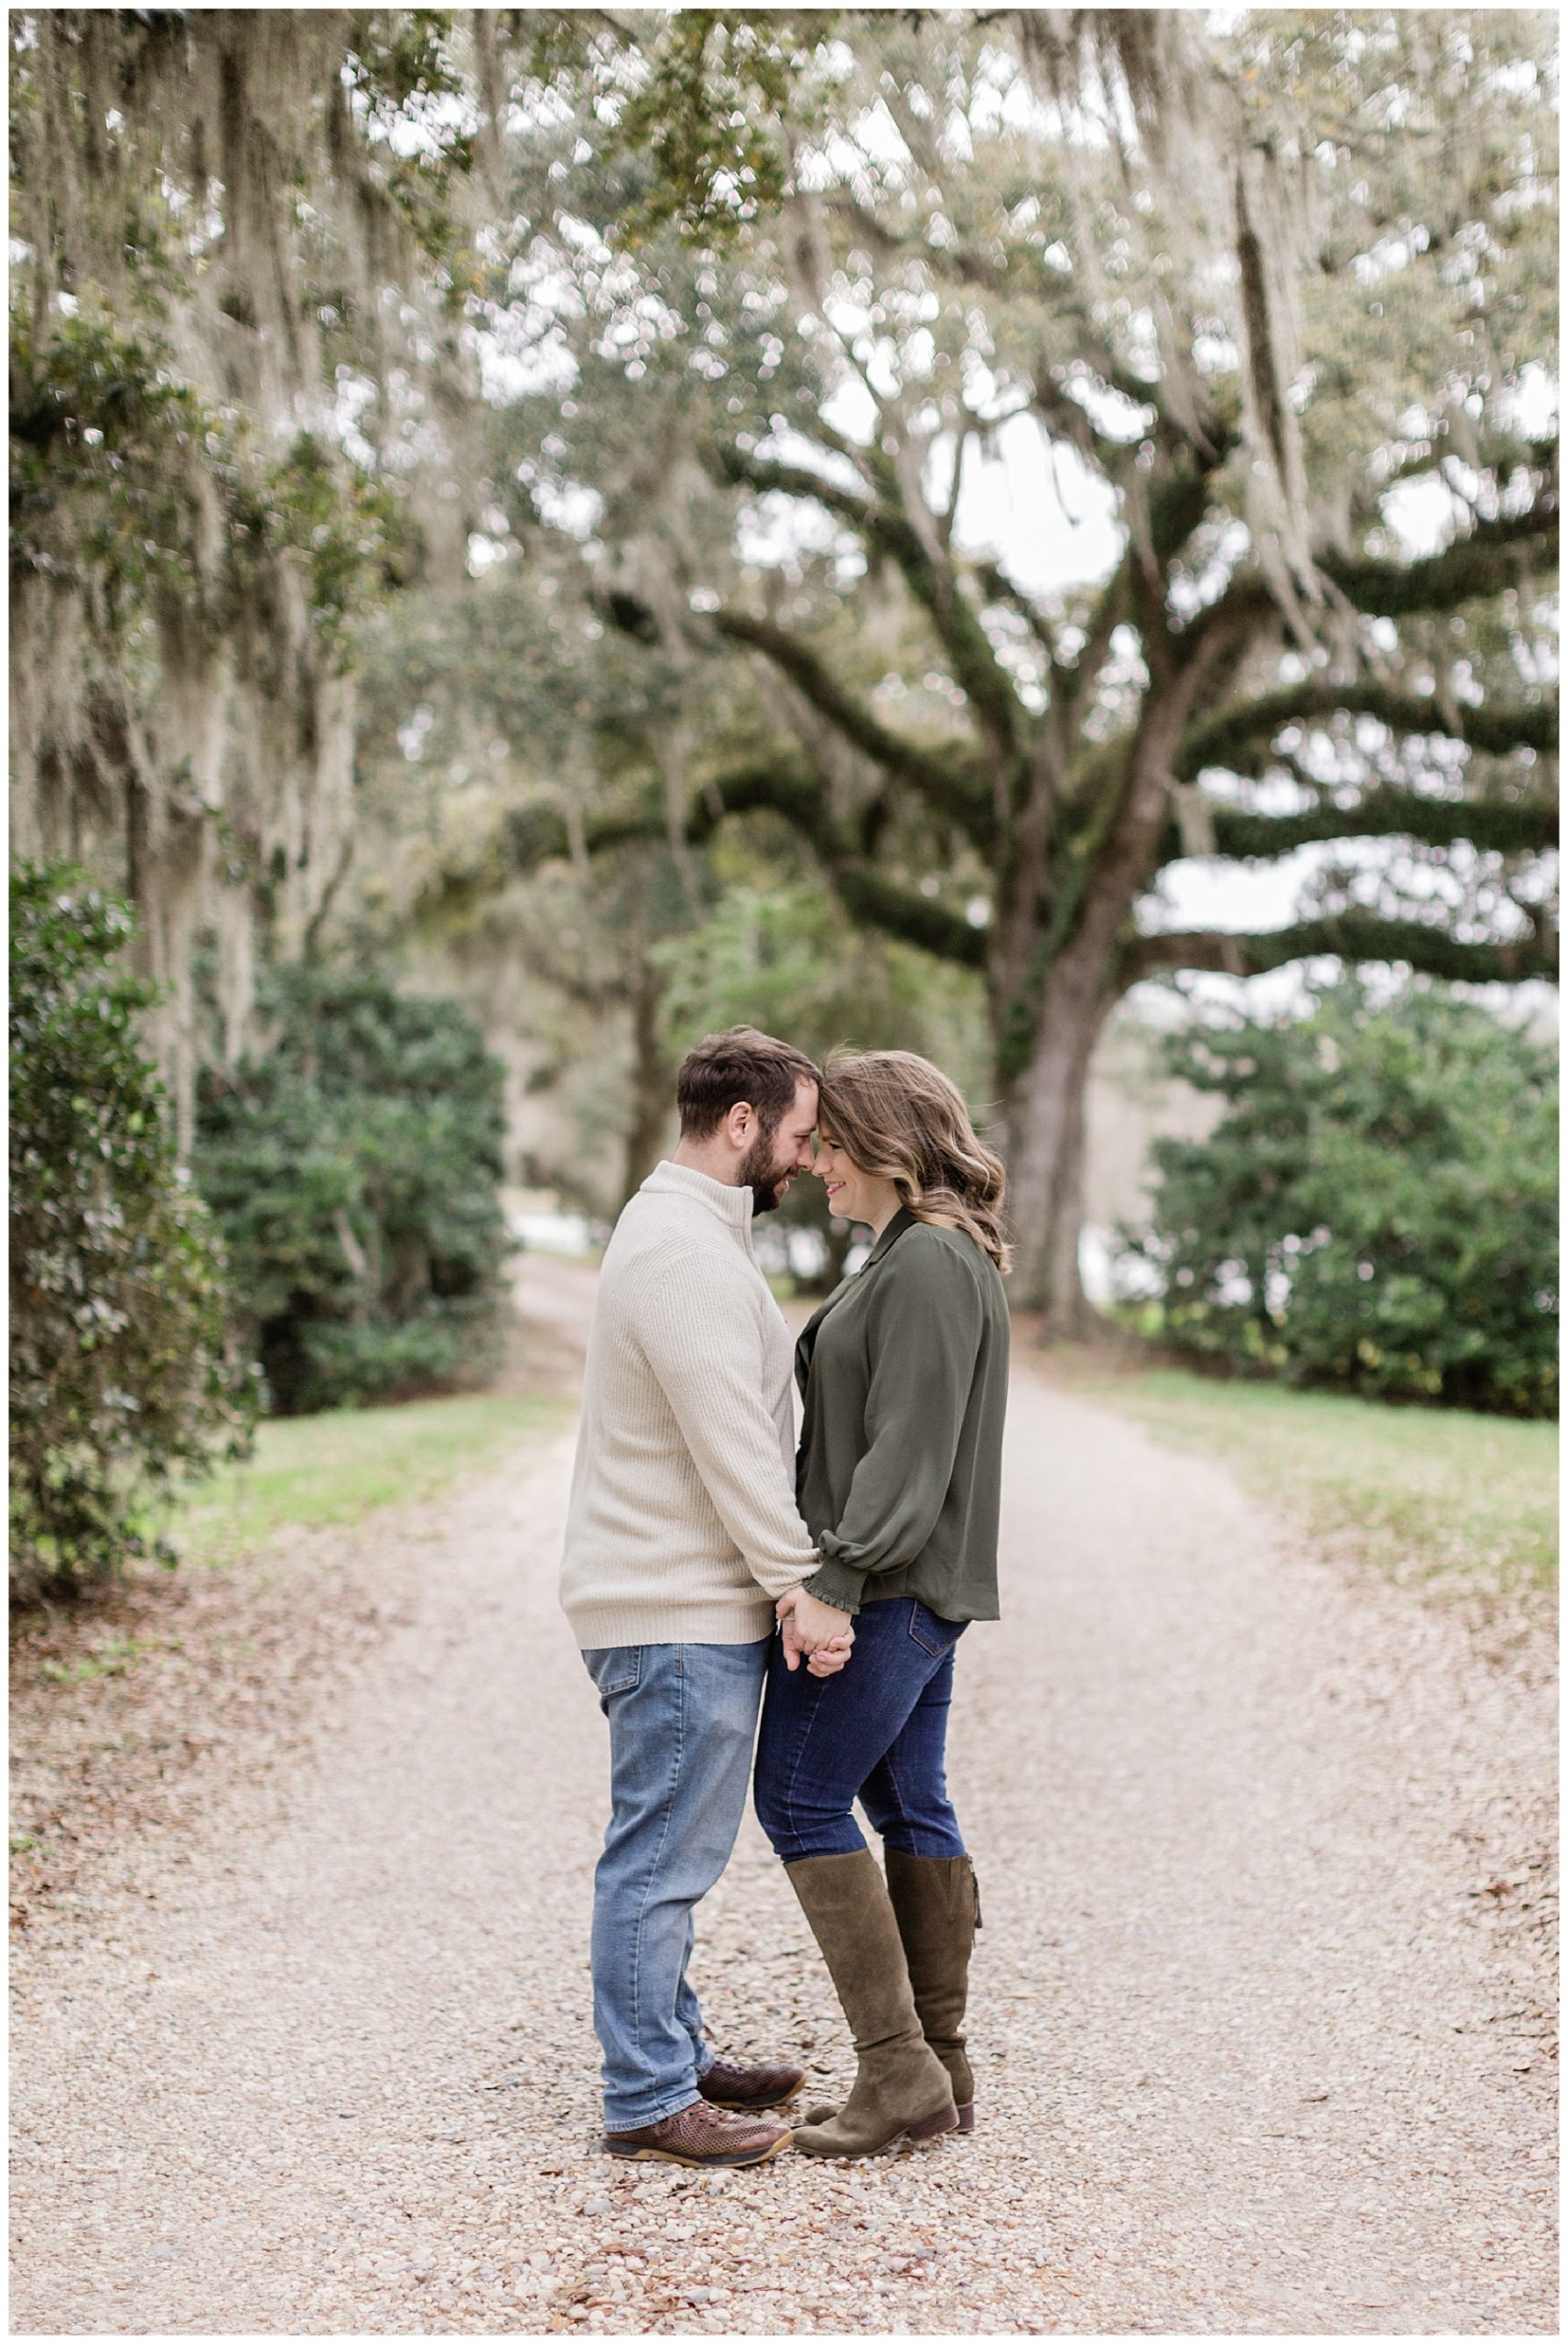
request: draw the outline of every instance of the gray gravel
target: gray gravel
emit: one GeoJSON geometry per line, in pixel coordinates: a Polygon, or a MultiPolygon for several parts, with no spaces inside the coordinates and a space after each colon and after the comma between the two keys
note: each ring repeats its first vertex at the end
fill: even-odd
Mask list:
{"type": "MultiPolygon", "coordinates": [[[[100,1883],[90,1926],[27,1932],[15,1959],[12,2328],[28,2332],[1545,2332],[1556,2329],[1549,1950],[1527,1894],[1551,1840],[1552,1692],[1528,1672],[1485,1667],[1454,1622],[1299,1554],[1216,1465],[1162,1450],[1109,1412],[1055,1392],[1022,1371],[1011,1407],[1003,1625],[972,1629],[960,1652],[951,1774],[984,1889],[971,2036],[982,2095],[977,2135],[853,2166],[793,2160],[719,2179],[601,2158],[586,1961],[591,1873],[606,1806],[603,1725],[554,1600],[570,1440],[354,1546],[353,1564],[394,1620],[379,1649],[320,1695],[310,1738],[263,1774],[213,1766],[196,1828],[146,1838],[138,1862],[100,1883]]],[[[848,2080],[844,2029],[783,1876],[752,1825],[700,1920],[697,1985],[726,2051],[806,2049],[819,2083],[848,2080]]]]}

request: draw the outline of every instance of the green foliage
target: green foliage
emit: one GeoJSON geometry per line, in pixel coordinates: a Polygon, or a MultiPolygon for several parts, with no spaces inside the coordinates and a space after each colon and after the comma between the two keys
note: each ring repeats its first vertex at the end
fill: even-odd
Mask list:
{"type": "Polygon", "coordinates": [[[421,560],[417,530],[392,486],[304,430],[276,456],[263,456],[252,429],[232,411],[213,408],[175,375],[173,355],[155,331],[86,314],[60,320],[44,343],[14,314],[10,356],[12,559],[58,574],[62,564],[103,581],[110,617],[124,626],[155,591],[167,603],[192,603],[210,626],[272,597],[269,560],[290,552],[301,565],[308,602],[326,639],[336,640],[345,622],[410,579],[421,560]]]}
{"type": "Polygon", "coordinates": [[[1170,1070],[1227,1104],[1207,1142],[1160,1141],[1155,1151],[1162,1177],[1152,1233],[1130,1243],[1130,1253],[1157,1266],[1163,1286],[1162,1336],[1179,1348],[1292,1382],[1330,1384],[1388,1398],[1425,1399],[1529,1416],[1552,1414],[1557,1400],[1556,1068],[1549,1051],[1471,1003],[1414,985],[1377,1007],[1357,982],[1320,991],[1308,1016],[1272,1025],[1256,1017],[1194,1026],[1169,1044],[1170,1070]]]}
{"type": "Polygon", "coordinates": [[[653,183],[621,224],[623,240],[634,246],[670,222],[687,240],[719,243],[779,203],[787,187],[787,171],[781,118],[799,111],[802,80],[811,67],[814,47],[831,32],[837,12],[821,11],[797,21],[787,12],[686,9],[671,16],[647,51],[645,79],[620,114],[619,143],[650,161],[653,183]]]}
{"type": "Polygon", "coordinates": [[[116,588],[140,593],[173,574],[181,581],[195,566],[197,518],[193,476],[205,457],[204,427],[209,420],[195,393],[168,372],[168,354],[152,332],[90,315],[60,320],[46,342],[39,342],[24,316],[13,310],[10,349],[11,516],[13,559],[41,568],[62,558],[103,571],[116,588]]]}
{"type": "Polygon", "coordinates": [[[251,1328],[276,1407],[292,1415],[469,1380],[490,1366],[500,1332],[501,1266],[510,1245],[497,1197],[503,1124],[501,1069],[465,1013],[449,1003],[401,997],[376,974],[333,975],[295,967],[274,976],[267,1005],[277,1027],[275,1047],[243,1060],[232,1076],[209,1070],[200,1086],[196,1171],[230,1243],[237,1303],[251,1328]]]}
{"type": "Polygon", "coordinates": [[[785,884],[767,882],[763,859],[729,847],[715,857],[725,892],[703,925],[655,947],[653,957],[665,975],[665,1019],[672,1047],[677,1056],[705,1033],[742,1022],[777,1032],[816,1057],[837,1046],[914,1049],[942,1061],[985,1114],[986,1035],[979,979],[909,947],[849,926],[830,890],[814,874],[785,884]]]}
{"type": "Polygon", "coordinates": [[[149,1551],[137,1520],[146,1496],[175,1475],[207,1470],[216,1447],[242,1454],[255,1407],[254,1379],[238,1367],[226,1340],[222,1250],[206,1209],[176,1163],[162,1087],[140,1044],[135,1023],[154,992],[116,965],[134,928],[129,909],[70,866],[24,864],[12,879],[10,1162],[11,1208],[12,1578],[20,1592],[64,1591],[114,1572],[126,1557],[149,1551]]]}
{"type": "Polygon", "coordinates": [[[416,575],[424,559],[419,530],[388,483],[333,452],[315,434],[301,431],[280,460],[248,475],[236,475],[230,502],[232,562],[242,592],[249,557],[261,548],[292,549],[304,562],[308,602],[324,638],[340,644],[345,622],[374,607],[416,575]]]}

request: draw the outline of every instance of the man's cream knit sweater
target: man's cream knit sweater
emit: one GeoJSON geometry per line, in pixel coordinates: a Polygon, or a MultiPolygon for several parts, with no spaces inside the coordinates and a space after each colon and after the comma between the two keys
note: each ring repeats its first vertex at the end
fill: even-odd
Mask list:
{"type": "Polygon", "coordinates": [[[581,1648],[657,1643],[742,1644],[771,1633],[773,1600],[816,1570],[820,1561],[795,1505],[791,1340],[751,1249],[752,1193],[666,1161],[657,1167],[622,1212],[604,1257],[586,1365],[582,1416],[565,1542],[560,1600],[581,1648]]]}

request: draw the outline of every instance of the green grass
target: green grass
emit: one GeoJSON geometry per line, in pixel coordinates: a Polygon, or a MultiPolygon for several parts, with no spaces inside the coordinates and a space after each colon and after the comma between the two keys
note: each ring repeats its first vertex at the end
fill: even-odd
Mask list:
{"type": "Polygon", "coordinates": [[[1557,1426],[1457,1411],[1391,1406],[1343,1395],[1294,1391],[1281,1385],[1220,1381],[1170,1368],[1112,1375],[1068,1366],[1071,1386],[1132,1416],[1160,1440],[1221,1457],[1245,1484],[1317,1536],[1334,1539],[1402,1579],[1418,1578],[1441,1592],[1540,1598],[1556,1587],[1558,1499],[1557,1426]]]}
{"type": "Polygon", "coordinates": [[[260,1546],[282,1528],[323,1526],[357,1521],[383,1507],[411,1505],[438,1495],[462,1476],[500,1463],[531,1438],[555,1431],[569,1418],[568,1403],[536,1395],[489,1393],[265,1422],[260,1427],[254,1459],[196,1485],[177,1506],[168,1530],[184,1561],[219,1564],[260,1546]]]}
{"type": "Polygon", "coordinates": [[[40,1673],[46,1677],[61,1684],[81,1685],[100,1677],[124,1674],[149,1646],[149,1640],[110,1633],[96,1649],[67,1664],[47,1659],[40,1664],[40,1673]]]}

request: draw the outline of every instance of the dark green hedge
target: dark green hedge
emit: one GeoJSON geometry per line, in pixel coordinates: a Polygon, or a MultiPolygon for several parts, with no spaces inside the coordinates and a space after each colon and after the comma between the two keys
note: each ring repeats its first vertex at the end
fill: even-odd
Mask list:
{"type": "Polygon", "coordinates": [[[235,1305],[261,1358],[275,1408],[287,1415],[414,1394],[475,1379],[493,1367],[503,1318],[501,1267],[511,1246],[498,1199],[503,1129],[502,1071],[470,1017],[456,1004],[400,995],[381,976],[294,969],[274,974],[266,1002],[276,1040],[229,1075],[209,1070],[200,1086],[196,1175],[229,1243],[235,1305]]]}
{"type": "Polygon", "coordinates": [[[136,1031],[154,992],[120,965],[135,925],[129,907],[69,866],[24,864],[11,878],[10,1176],[11,1578],[19,1595],[64,1592],[114,1571],[128,1555],[168,1551],[144,1530],[147,1497],[178,1475],[204,1470],[216,1451],[243,1452],[255,1408],[255,1384],[227,1340],[222,1247],[206,1208],[176,1162],[167,1097],[136,1031]]]}
{"type": "Polygon", "coordinates": [[[1163,1340],[1191,1352],[1288,1380],[1527,1416],[1553,1415],[1558,1405],[1557,1070],[1553,1053],[1476,1004],[1420,984],[1379,1006],[1350,979],[1316,994],[1310,1015],[1280,1022],[1249,1017],[1195,1025],[1168,1045],[1170,1069],[1224,1101],[1224,1115],[1208,1141],[1156,1144],[1160,1182],[1152,1233],[1128,1241],[1127,1255],[1156,1269],[1164,1293],[1158,1317],[1163,1340]]]}

